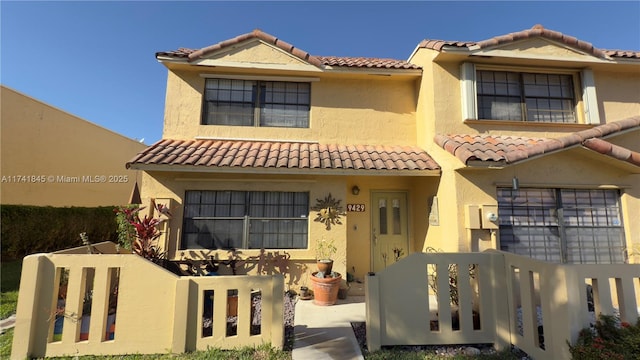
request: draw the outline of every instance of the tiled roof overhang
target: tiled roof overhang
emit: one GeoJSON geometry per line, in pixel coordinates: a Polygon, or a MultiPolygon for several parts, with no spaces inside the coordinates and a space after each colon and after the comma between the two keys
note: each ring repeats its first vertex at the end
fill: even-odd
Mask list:
{"type": "Polygon", "coordinates": [[[596,48],[592,44],[564,34],[557,31],[546,29],[541,25],[535,25],[533,28],[517,32],[507,34],[476,42],[460,41],[450,41],[427,39],[423,40],[417,47],[439,51],[454,50],[466,50],[471,51],[484,49],[502,45],[521,40],[538,37],[543,38],[560,43],[598,58],[603,58],[636,59],[640,59],[640,51],[620,50],[609,50],[596,48]]]}
{"type": "Polygon", "coordinates": [[[126,164],[127,168],[151,171],[237,172],[258,173],[337,175],[345,174],[362,175],[429,176],[440,176],[440,166],[421,148],[409,146],[385,146],[320,144],[308,142],[253,141],[210,139],[184,140],[162,139],[138,154],[126,164]]]}
{"type": "Polygon", "coordinates": [[[640,167],[640,153],[621,147],[602,139],[608,137],[632,131],[640,131],[640,115],[622,120],[601,125],[557,138],[535,138],[478,134],[462,134],[436,135],[434,141],[469,167],[492,167],[497,168],[579,146],[627,163],[640,167]]]}
{"type": "Polygon", "coordinates": [[[257,39],[274,46],[297,57],[302,60],[317,67],[322,68],[328,66],[332,67],[390,69],[407,70],[420,70],[421,67],[402,60],[378,58],[350,57],[324,56],[314,56],[272,35],[266,33],[258,29],[256,29],[251,32],[199,49],[180,48],[173,51],[156,52],[156,58],[160,59],[164,58],[171,59],[184,60],[188,62],[192,62],[207,57],[208,54],[236,45],[248,40],[257,39]]]}

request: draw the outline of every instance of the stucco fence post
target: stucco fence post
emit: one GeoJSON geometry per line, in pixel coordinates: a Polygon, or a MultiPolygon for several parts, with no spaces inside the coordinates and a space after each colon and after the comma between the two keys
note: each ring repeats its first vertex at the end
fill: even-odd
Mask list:
{"type": "Polygon", "coordinates": [[[495,332],[494,333],[494,348],[499,351],[509,348],[511,344],[511,328],[509,315],[509,311],[505,311],[511,306],[508,292],[512,290],[508,281],[507,270],[505,263],[504,255],[497,251],[490,250],[483,253],[490,257],[489,266],[480,268],[479,280],[489,282],[490,294],[486,294],[486,299],[491,302],[492,313],[494,317],[495,332]]]}
{"type": "Polygon", "coordinates": [[[380,316],[381,312],[380,303],[380,299],[379,278],[375,276],[375,273],[369,273],[365,278],[365,295],[366,317],[366,329],[367,345],[370,353],[381,349],[381,339],[380,316]]]}
{"type": "Polygon", "coordinates": [[[47,310],[51,305],[51,295],[54,290],[55,267],[44,254],[35,254],[24,257],[22,268],[20,284],[20,293],[18,299],[16,317],[11,355],[11,359],[20,360],[33,357],[45,357],[48,335],[50,314],[47,310]]]}

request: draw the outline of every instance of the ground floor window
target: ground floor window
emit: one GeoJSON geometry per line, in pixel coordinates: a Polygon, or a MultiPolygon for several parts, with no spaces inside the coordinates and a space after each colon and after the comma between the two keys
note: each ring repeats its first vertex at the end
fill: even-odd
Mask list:
{"type": "Polygon", "coordinates": [[[625,262],[624,239],[618,190],[523,188],[516,190],[509,188],[498,188],[498,198],[500,233],[500,246],[502,250],[542,260],[563,263],[587,263],[596,264],[621,263],[625,262]]]}
{"type": "Polygon", "coordinates": [[[184,219],[182,249],[204,248],[209,249],[302,249],[307,248],[308,230],[309,198],[308,192],[230,191],[206,190],[208,191],[186,191],[184,202],[184,219]]]}

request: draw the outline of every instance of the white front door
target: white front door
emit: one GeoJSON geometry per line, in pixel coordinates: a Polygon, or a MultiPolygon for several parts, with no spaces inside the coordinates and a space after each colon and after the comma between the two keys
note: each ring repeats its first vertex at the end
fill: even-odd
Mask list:
{"type": "Polygon", "coordinates": [[[409,247],[407,197],[407,192],[372,192],[372,241],[371,247],[372,251],[372,271],[375,272],[379,271],[394,263],[398,260],[408,255],[409,247]]]}

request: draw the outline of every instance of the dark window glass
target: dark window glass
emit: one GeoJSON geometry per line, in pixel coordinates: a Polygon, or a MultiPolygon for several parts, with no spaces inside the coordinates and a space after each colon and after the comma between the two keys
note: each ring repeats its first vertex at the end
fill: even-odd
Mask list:
{"type": "Polygon", "coordinates": [[[498,188],[498,199],[501,249],[507,251],[541,260],[563,263],[623,263],[625,259],[624,248],[624,234],[621,222],[618,190],[544,189],[527,188],[516,190],[508,188],[498,188]]]}
{"type": "Polygon", "coordinates": [[[310,83],[222,79],[206,79],[204,97],[202,123],[206,125],[222,125],[309,128],[310,95],[310,83]]]}
{"type": "Polygon", "coordinates": [[[571,75],[561,74],[521,73],[514,72],[481,70],[477,72],[478,116],[481,119],[541,122],[568,123],[575,123],[575,98],[573,88],[573,80],[571,75]]]}
{"type": "Polygon", "coordinates": [[[308,236],[308,193],[304,192],[218,191],[187,191],[185,197],[185,213],[182,244],[181,248],[186,249],[198,248],[213,249],[249,248],[282,249],[306,248],[308,236]]]}

